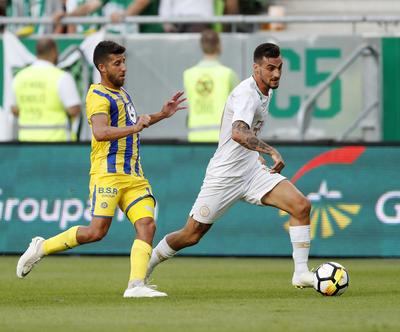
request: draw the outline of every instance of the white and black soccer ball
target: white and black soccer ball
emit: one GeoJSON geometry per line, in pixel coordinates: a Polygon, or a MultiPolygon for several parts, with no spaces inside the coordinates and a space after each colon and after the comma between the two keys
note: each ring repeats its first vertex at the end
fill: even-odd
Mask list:
{"type": "Polygon", "coordinates": [[[341,295],[345,292],[349,285],[349,275],[347,271],[341,264],[334,262],[327,262],[320,265],[316,270],[314,274],[314,287],[317,291],[323,295],[328,296],[336,296],[341,295]]]}

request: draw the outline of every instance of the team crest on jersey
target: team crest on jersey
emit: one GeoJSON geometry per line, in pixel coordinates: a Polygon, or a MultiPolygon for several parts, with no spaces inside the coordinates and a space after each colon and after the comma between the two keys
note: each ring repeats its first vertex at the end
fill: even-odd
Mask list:
{"type": "Polygon", "coordinates": [[[132,103],[128,103],[126,106],[126,111],[128,115],[131,122],[135,124],[137,122],[137,118],[136,111],[133,104],[132,103]]]}
{"type": "Polygon", "coordinates": [[[208,217],[210,213],[210,210],[208,206],[207,205],[203,205],[200,209],[200,215],[203,217],[208,217]]]}

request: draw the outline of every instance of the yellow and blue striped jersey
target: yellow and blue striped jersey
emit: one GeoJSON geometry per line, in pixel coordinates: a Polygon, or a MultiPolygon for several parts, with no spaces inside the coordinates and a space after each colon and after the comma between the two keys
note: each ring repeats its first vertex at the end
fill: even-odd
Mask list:
{"type": "MultiPolygon", "coordinates": [[[[96,140],[92,133],[91,148],[91,167],[90,174],[102,174],[109,173],[126,174],[143,177],[143,171],[140,162],[140,139],[138,133],[117,140],[100,142],[96,140]]],[[[124,88],[117,90],[107,88],[101,84],[92,84],[89,89],[86,99],[86,106],[87,118],[90,126],[92,127],[91,118],[94,114],[102,113],[107,115],[109,119],[109,125],[115,127],[123,127],[135,125],[137,121],[137,114],[131,98],[124,88]]]]}

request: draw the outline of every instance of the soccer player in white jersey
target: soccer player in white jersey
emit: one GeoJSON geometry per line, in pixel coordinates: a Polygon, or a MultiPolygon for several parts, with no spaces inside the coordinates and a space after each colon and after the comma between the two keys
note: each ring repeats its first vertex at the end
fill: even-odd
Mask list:
{"type": "Polygon", "coordinates": [[[240,83],[228,97],[223,114],[218,147],[208,166],[201,190],[191,210],[186,225],[181,229],[165,236],[153,251],[149,264],[146,277],[148,281],[154,268],[161,262],[172,257],[181,249],[197,244],[221,215],[234,203],[240,199],[256,205],[267,206],[273,206],[290,214],[290,222],[289,233],[293,249],[294,271],[292,279],[292,284],[297,287],[312,287],[312,273],[308,268],[308,258],[310,247],[310,202],[293,184],[280,174],[285,165],[281,156],[278,151],[257,137],[265,122],[268,111],[268,106],[274,89],[278,88],[283,64],[279,47],[271,43],[265,43],[258,46],[254,52],[253,75],[240,83]],[[268,154],[274,163],[268,168],[262,154],[268,154]]]}

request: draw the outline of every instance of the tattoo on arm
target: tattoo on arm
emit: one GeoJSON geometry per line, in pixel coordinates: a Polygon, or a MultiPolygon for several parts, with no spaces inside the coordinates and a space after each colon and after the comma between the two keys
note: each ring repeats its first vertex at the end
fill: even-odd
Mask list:
{"type": "Polygon", "coordinates": [[[232,126],[232,136],[236,142],[237,142],[248,149],[256,151],[263,153],[270,154],[275,150],[272,147],[256,137],[254,133],[251,130],[247,123],[240,121],[235,121],[232,126]]]}

